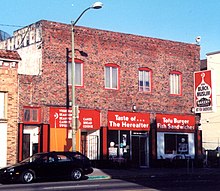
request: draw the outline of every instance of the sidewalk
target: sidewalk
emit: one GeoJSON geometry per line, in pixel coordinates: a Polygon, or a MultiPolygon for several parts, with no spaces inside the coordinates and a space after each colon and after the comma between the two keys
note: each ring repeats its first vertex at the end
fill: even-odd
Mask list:
{"type": "Polygon", "coordinates": [[[123,179],[136,178],[153,177],[160,176],[160,177],[177,176],[185,175],[192,176],[207,176],[211,175],[220,176],[220,168],[170,168],[153,168],[133,169],[102,169],[94,168],[94,172],[88,176],[90,180],[99,179],[123,179]]]}

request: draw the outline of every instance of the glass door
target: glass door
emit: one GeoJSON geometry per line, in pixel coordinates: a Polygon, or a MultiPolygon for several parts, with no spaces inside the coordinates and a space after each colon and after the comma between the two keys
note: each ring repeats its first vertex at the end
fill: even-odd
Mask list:
{"type": "Polygon", "coordinates": [[[140,135],[139,139],[140,147],[140,167],[147,167],[148,165],[148,157],[147,153],[148,155],[147,150],[148,150],[147,147],[147,137],[141,137],[140,135]]]}
{"type": "Polygon", "coordinates": [[[137,167],[148,167],[149,165],[149,160],[148,143],[148,137],[145,135],[133,135],[132,138],[132,164],[137,167]]]}

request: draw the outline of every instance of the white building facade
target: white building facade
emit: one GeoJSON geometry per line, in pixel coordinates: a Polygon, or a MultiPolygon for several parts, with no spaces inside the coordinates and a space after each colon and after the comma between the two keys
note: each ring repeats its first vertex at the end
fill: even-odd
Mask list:
{"type": "Polygon", "coordinates": [[[216,107],[214,112],[210,112],[204,113],[201,114],[201,126],[203,134],[203,148],[208,149],[215,149],[220,146],[220,84],[219,86],[220,78],[220,51],[217,52],[207,53],[207,70],[212,70],[212,79],[214,80],[213,87],[215,91],[213,95],[216,99],[216,107]]]}

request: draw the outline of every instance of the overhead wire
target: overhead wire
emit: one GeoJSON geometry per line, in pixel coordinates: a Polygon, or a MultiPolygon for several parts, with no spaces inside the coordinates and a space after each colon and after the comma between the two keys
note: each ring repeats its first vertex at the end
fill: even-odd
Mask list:
{"type": "Polygon", "coordinates": [[[23,27],[25,26],[16,25],[4,24],[0,23],[0,26],[15,27],[23,27]]]}

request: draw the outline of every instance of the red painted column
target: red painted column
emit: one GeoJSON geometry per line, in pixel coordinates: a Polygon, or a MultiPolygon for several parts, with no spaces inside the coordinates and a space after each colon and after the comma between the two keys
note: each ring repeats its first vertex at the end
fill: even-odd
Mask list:
{"type": "Polygon", "coordinates": [[[103,152],[102,150],[103,154],[103,158],[104,160],[108,158],[107,156],[108,156],[107,140],[107,127],[103,127],[102,136],[103,143],[102,141],[103,147],[103,152]]]}
{"type": "Polygon", "coordinates": [[[23,159],[22,155],[23,151],[23,123],[19,123],[18,126],[18,161],[24,160],[23,159]]]}

